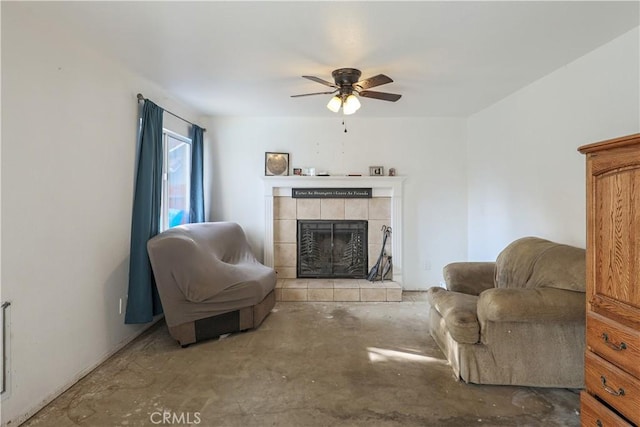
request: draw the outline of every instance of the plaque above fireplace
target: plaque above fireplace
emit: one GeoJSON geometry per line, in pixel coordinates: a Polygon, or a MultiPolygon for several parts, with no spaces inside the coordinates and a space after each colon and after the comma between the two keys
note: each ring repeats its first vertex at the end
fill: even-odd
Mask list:
{"type": "Polygon", "coordinates": [[[361,220],[298,220],[297,239],[297,277],[302,278],[365,278],[367,274],[368,260],[367,221],[361,220]]]}
{"type": "Polygon", "coordinates": [[[372,198],[372,188],[292,188],[292,198],[372,198]]]}

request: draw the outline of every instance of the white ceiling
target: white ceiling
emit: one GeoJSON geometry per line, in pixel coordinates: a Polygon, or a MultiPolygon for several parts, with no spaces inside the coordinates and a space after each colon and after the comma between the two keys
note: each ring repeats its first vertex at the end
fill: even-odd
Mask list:
{"type": "Polygon", "coordinates": [[[325,91],[326,87],[299,76],[313,75],[332,82],[331,70],[343,67],[360,68],[363,79],[382,72],[396,81],[372,90],[400,93],[404,96],[396,103],[364,98],[358,116],[467,116],[484,108],[639,25],[639,2],[586,1],[506,2],[371,2],[210,2],[50,2],[28,4],[36,14],[82,39],[93,48],[123,63],[126,67],[156,83],[178,99],[207,115],[332,117],[325,107],[329,95],[293,98],[289,95],[325,91]]]}

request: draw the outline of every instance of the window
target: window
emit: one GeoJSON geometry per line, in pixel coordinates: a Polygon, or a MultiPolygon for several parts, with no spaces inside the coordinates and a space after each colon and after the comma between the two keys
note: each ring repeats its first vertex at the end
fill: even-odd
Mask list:
{"type": "Polygon", "coordinates": [[[191,140],[168,130],[163,129],[163,163],[160,231],[189,222],[190,202],[191,151],[191,140]]]}

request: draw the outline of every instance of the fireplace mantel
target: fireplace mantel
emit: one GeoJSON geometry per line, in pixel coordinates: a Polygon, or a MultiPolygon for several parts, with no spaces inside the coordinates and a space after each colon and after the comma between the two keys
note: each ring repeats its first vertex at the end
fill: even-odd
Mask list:
{"type": "Polygon", "coordinates": [[[390,225],[392,229],[391,240],[393,259],[393,281],[402,285],[403,260],[402,253],[402,238],[403,234],[402,223],[402,191],[403,183],[406,177],[400,176],[382,176],[378,177],[364,176],[263,176],[265,199],[265,225],[264,248],[264,265],[274,267],[274,197],[291,197],[292,188],[372,188],[372,197],[391,197],[391,218],[390,225]]]}

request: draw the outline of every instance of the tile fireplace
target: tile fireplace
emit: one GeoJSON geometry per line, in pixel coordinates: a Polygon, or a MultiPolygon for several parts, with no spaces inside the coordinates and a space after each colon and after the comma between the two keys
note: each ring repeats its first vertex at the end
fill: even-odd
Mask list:
{"type": "Polygon", "coordinates": [[[365,275],[377,260],[382,242],[382,225],[390,226],[393,232],[387,244],[387,253],[393,257],[393,272],[392,281],[398,285],[402,285],[402,184],[405,178],[401,176],[387,177],[344,177],[340,176],[322,177],[293,176],[281,177],[264,177],[265,191],[265,217],[264,264],[275,268],[278,274],[278,279],[298,279],[298,252],[296,241],[298,230],[298,221],[307,220],[327,221],[331,220],[350,221],[365,221],[367,225],[367,266],[365,275]],[[371,198],[292,198],[292,188],[372,188],[371,198]]]}

